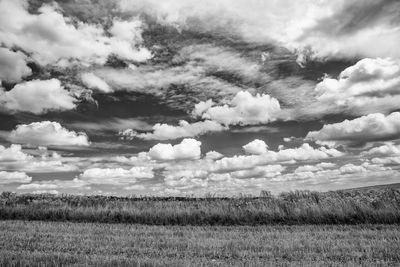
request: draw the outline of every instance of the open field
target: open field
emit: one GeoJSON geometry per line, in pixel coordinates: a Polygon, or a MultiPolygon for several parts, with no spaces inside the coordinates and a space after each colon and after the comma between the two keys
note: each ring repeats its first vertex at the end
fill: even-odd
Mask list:
{"type": "Polygon", "coordinates": [[[275,226],[155,226],[116,224],[47,222],[0,221],[0,265],[32,266],[37,265],[46,266],[65,265],[140,266],[317,266],[398,266],[400,262],[400,225],[355,225],[349,226],[329,225],[275,226]]]}
{"type": "Polygon", "coordinates": [[[396,186],[368,188],[323,193],[302,191],[284,193],[274,196],[265,192],[259,197],[242,196],[235,198],[175,198],[84,196],[60,195],[21,195],[6,193],[0,194],[0,266],[84,266],[88,265],[101,266],[400,266],[400,189],[396,186]]]}
{"type": "Polygon", "coordinates": [[[20,195],[5,192],[0,195],[0,219],[7,220],[31,220],[84,222],[129,223],[153,225],[230,225],[311,224],[360,224],[364,223],[379,224],[400,224],[400,189],[395,187],[384,187],[355,190],[334,191],[325,193],[304,191],[288,192],[275,196],[265,192],[259,197],[215,198],[174,198],[134,197],[128,198],[100,196],[44,195],[20,195]]]}

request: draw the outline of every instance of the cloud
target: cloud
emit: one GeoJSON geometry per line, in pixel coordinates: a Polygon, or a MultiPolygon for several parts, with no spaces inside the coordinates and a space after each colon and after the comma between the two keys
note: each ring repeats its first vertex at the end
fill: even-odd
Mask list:
{"type": "Polygon", "coordinates": [[[31,182],[32,178],[25,173],[23,172],[12,172],[0,171],[0,184],[22,183],[27,183],[31,182]]]}
{"type": "Polygon", "coordinates": [[[58,185],[54,184],[45,183],[41,184],[37,183],[32,183],[28,184],[24,184],[19,186],[18,189],[23,190],[50,190],[59,188],[58,185]]]}
{"type": "Polygon", "coordinates": [[[315,87],[316,98],[314,102],[304,107],[304,112],[309,115],[320,116],[327,114],[344,113],[356,115],[364,115],[376,112],[389,112],[398,109],[398,104],[400,100],[400,61],[396,59],[392,59],[388,58],[384,59],[378,58],[375,59],[367,58],[359,61],[354,65],[349,67],[342,71],[337,79],[326,77],[315,87]]]}
{"type": "Polygon", "coordinates": [[[371,162],[375,164],[392,165],[399,165],[400,163],[400,156],[396,156],[392,157],[378,158],[376,157],[371,159],[371,162]]]}
{"type": "Polygon", "coordinates": [[[338,11],[327,18],[322,19],[321,22],[312,29],[315,32],[323,32],[338,35],[346,35],[354,33],[363,28],[373,27],[377,23],[390,23],[395,24],[400,22],[400,20],[397,15],[398,10],[400,10],[400,5],[398,1],[394,0],[375,0],[373,1],[369,0],[367,1],[347,1],[338,11]]]}
{"type": "Polygon", "coordinates": [[[366,162],[361,165],[347,164],[340,167],[339,170],[341,173],[342,174],[362,173],[370,171],[375,172],[391,170],[392,169],[388,167],[384,167],[380,165],[375,164],[371,164],[367,162],[366,162]]]}
{"type": "Polygon", "coordinates": [[[104,120],[97,122],[78,122],[70,123],[67,125],[73,128],[83,129],[87,131],[97,132],[100,131],[114,131],[118,132],[124,129],[130,128],[133,130],[137,130],[150,131],[152,128],[152,126],[146,122],[136,118],[111,118],[113,119],[104,120]]]}
{"type": "Polygon", "coordinates": [[[316,165],[305,165],[297,167],[294,171],[294,173],[298,173],[311,172],[320,171],[324,169],[322,166],[316,165]]]}
{"type": "Polygon", "coordinates": [[[325,159],[332,157],[339,157],[343,155],[343,153],[337,150],[332,148],[328,149],[324,147],[320,147],[315,149],[306,143],[301,146],[297,148],[282,149],[278,151],[266,150],[268,151],[264,153],[259,155],[247,155],[249,156],[242,155],[230,157],[225,157],[221,159],[216,161],[215,164],[210,167],[212,171],[216,172],[241,170],[254,168],[256,166],[265,165],[280,162],[312,161],[320,160],[325,159]]]}
{"type": "Polygon", "coordinates": [[[219,159],[223,157],[223,154],[220,153],[216,151],[210,151],[206,153],[205,158],[208,159],[215,160],[219,159]]]}
{"type": "Polygon", "coordinates": [[[354,65],[349,67],[342,71],[337,79],[326,78],[316,86],[316,91],[320,95],[317,97],[321,100],[341,98],[368,95],[375,96],[381,93],[399,93],[398,87],[400,84],[400,62],[397,60],[388,58],[384,59],[380,58],[366,58],[359,61],[354,65]]]}
{"type": "Polygon", "coordinates": [[[111,48],[110,54],[116,55],[120,58],[139,62],[143,62],[153,57],[148,49],[141,47],[137,48],[135,45],[141,44],[143,40],[141,34],[142,36],[143,23],[137,18],[133,18],[128,21],[123,21],[118,19],[114,19],[113,24],[109,31],[113,36],[109,41],[111,48]]]}
{"type": "Polygon", "coordinates": [[[161,161],[178,160],[185,160],[196,159],[200,158],[201,152],[201,142],[194,139],[185,139],[180,143],[175,145],[167,144],[162,144],[160,143],[154,146],[149,150],[148,154],[150,158],[161,161]]]}
{"type": "Polygon", "coordinates": [[[363,170],[367,170],[364,167],[360,166],[356,166],[352,164],[348,164],[344,165],[339,168],[337,168],[337,165],[333,163],[322,162],[314,165],[305,165],[297,167],[294,171],[295,174],[301,173],[299,174],[310,173],[322,173],[324,170],[329,169],[335,171],[338,169],[341,173],[346,173],[356,172],[360,170],[365,171],[363,170]]]}
{"type": "Polygon", "coordinates": [[[79,176],[79,180],[86,182],[90,184],[105,184],[112,185],[131,184],[136,182],[136,179],[145,178],[149,179],[154,177],[152,168],[146,167],[132,167],[131,169],[115,168],[94,168],[86,170],[79,176]]]}
{"type": "Polygon", "coordinates": [[[170,140],[185,137],[193,137],[205,134],[211,132],[219,132],[227,129],[216,122],[207,120],[193,123],[189,123],[184,120],[180,120],[178,126],[171,125],[158,123],[153,126],[153,133],[138,133],[132,130],[127,130],[120,132],[120,135],[125,137],[129,139],[137,138],[147,140],[170,140]]]}
{"type": "MultiPolygon", "coordinates": [[[[305,157],[306,154],[310,155],[314,153],[307,152],[303,149],[302,153],[293,153],[293,150],[289,150],[290,154],[301,159],[307,159],[309,164],[292,169],[297,165],[293,162],[284,161],[280,164],[273,164],[271,161],[261,160],[262,155],[240,156],[221,159],[242,159],[234,162],[228,167],[221,168],[220,161],[215,161],[204,158],[199,160],[188,162],[178,162],[166,165],[164,174],[165,180],[165,184],[160,184],[157,190],[164,188],[168,188],[179,192],[183,194],[193,193],[198,194],[209,192],[215,192],[233,194],[249,190],[254,193],[266,188],[270,190],[277,191],[293,190],[301,188],[314,188],[320,190],[324,188],[342,188],[345,186],[355,187],[367,184],[377,183],[377,179],[387,179],[389,176],[392,182],[398,173],[398,172],[382,165],[366,162],[362,164],[351,163],[347,163],[350,159],[347,157],[342,160],[338,158],[334,160],[338,163],[320,162],[319,157],[330,158],[335,156],[326,155],[324,156],[315,154],[311,157],[305,157]],[[285,166],[290,164],[293,166],[285,166]]],[[[329,154],[338,156],[337,151],[331,150],[329,154]]],[[[281,156],[285,156],[280,159],[285,159],[289,151],[285,151],[281,156]]]]}
{"type": "Polygon", "coordinates": [[[3,92],[0,91],[0,102],[3,108],[12,112],[28,112],[36,114],[42,114],[51,111],[58,111],[74,109],[76,106],[77,99],[62,87],[60,81],[56,79],[52,79],[48,80],[34,80],[17,84],[11,91],[3,92]]]}
{"type": "Polygon", "coordinates": [[[315,20],[314,25],[304,29],[302,35],[293,43],[304,47],[311,46],[315,57],[380,57],[399,57],[400,53],[396,45],[400,40],[400,22],[398,14],[400,10],[400,5],[398,1],[394,0],[377,0],[359,1],[354,0],[345,2],[337,7],[331,14],[315,20]]]}
{"type": "Polygon", "coordinates": [[[75,194],[81,190],[86,190],[90,189],[87,182],[85,182],[77,178],[75,178],[71,180],[49,180],[37,181],[27,184],[21,185],[16,188],[19,190],[35,190],[35,192],[45,192],[49,190],[53,192],[57,189],[74,189],[75,194]]]}
{"type": "Polygon", "coordinates": [[[340,4],[329,1],[312,1],[306,0],[293,2],[285,0],[277,2],[249,0],[239,0],[234,2],[226,0],[221,0],[217,2],[209,0],[201,1],[190,0],[182,1],[167,0],[160,5],[158,1],[153,0],[141,1],[119,0],[119,7],[122,11],[137,13],[143,12],[156,18],[160,24],[175,26],[178,30],[185,29],[198,32],[211,32],[223,35],[239,37],[249,42],[270,42],[274,41],[283,42],[294,39],[295,36],[299,36],[303,28],[312,25],[316,19],[330,13],[332,8],[340,4]]]}
{"type": "Polygon", "coordinates": [[[23,152],[22,149],[21,145],[12,144],[11,146],[7,148],[3,146],[0,145],[0,162],[17,161],[24,161],[32,159],[33,157],[23,152]]]}
{"type": "Polygon", "coordinates": [[[380,155],[387,156],[396,155],[400,155],[400,147],[399,145],[395,145],[391,143],[390,143],[377,147],[375,147],[367,151],[363,152],[364,155],[380,155]]]}
{"type": "Polygon", "coordinates": [[[352,120],[346,120],[342,122],[333,124],[324,125],[322,129],[318,131],[309,132],[305,138],[311,140],[326,141],[336,143],[363,143],[373,141],[395,139],[400,137],[400,112],[395,112],[387,116],[378,113],[360,117],[352,120]]]}
{"type": "Polygon", "coordinates": [[[251,142],[243,146],[244,151],[249,154],[259,155],[267,152],[268,146],[264,141],[257,139],[256,139],[251,142]]]}
{"type": "Polygon", "coordinates": [[[311,168],[300,170],[302,169],[297,169],[297,171],[285,174],[281,176],[274,177],[273,180],[276,182],[292,182],[299,181],[303,183],[306,181],[311,184],[317,184],[322,182],[331,184],[333,186],[338,183],[347,183],[353,179],[362,179],[360,184],[357,186],[360,186],[365,183],[373,177],[375,180],[377,176],[383,177],[390,176],[388,177],[396,176],[397,172],[393,170],[389,167],[385,167],[378,164],[372,164],[365,162],[360,165],[356,165],[351,163],[345,164],[337,168],[331,169],[325,170],[327,169],[316,168],[311,170],[311,168]]]}
{"type": "Polygon", "coordinates": [[[266,166],[258,166],[252,169],[236,171],[230,173],[230,175],[234,178],[244,179],[253,178],[271,178],[282,174],[282,173],[285,169],[286,168],[280,165],[268,165],[266,166]]]}
{"type": "Polygon", "coordinates": [[[49,157],[44,159],[38,158],[34,158],[33,160],[20,162],[16,162],[5,164],[0,164],[5,166],[6,168],[14,170],[19,170],[31,173],[49,173],[60,172],[58,173],[65,172],[63,173],[75,172],[79,170],[78,164],[74,161],[71,165],[65,158],[58,160],[59,159],[49,157]]]}
{"type": "Polygon", "coordinates": [[[140,43],[143,41],[142,36],[143,27],[143,23],[139,20],[136,18],[134,18],[129,21],[122,21],[124,20],[115,19],[112,26],[109,31],[111,34],[121,40],[129,41],[129,42],[133,41],[136,43],[140,43]]]}
{"type": "Polygon", "coordinates": [[[266,83],[272,79],[266,72],[262,72],[262,65],[257,62],[256,60],[246,57],[239,53],[226,47],[221,47],[208,44],[194,44],[196,45],[185,46],[179,51],[179,55],[174,58],[172,62],[176,63],[188,61],[196,62],[196,64],[205,68],[209,72],[224,72],[241,77],[245,83],[251,83],[257,81],[266,83]]]}
{"type": "Polygon", "coordinates": [[[144,93],[153,95],[159,98],[173,108],[180,109],[184,108],[188,110],[192,109],[192,103],[200,101],[197,99],[212,98],[222,99],[232,96],[244,88],[241,86],[209,75],[207,68],[193,62],[188,62],[187,64],[172,66],[163,64],[151,65],[142,65],[135,67],[132,66],[124,69],[117,69],[106,67],[97,69],[92,72],[102,79],[116,91],[122,91],[144,93]]]}
{"type": "Polygon", "coordinates": [[[353,164],[347,164],[340,167],[339,170],[342,174],[349,174],[356,173],[365,172],[367,171],[365,167],[361,166],[357,166],[353,164]]]}
{"type": "Polygon", "coordinates": [[[225,125],[244,125],[265,124],[276,120],[279,118],[281,111],[280,105],[277,99],[265,94],[257,94],[254,96],[247,91],[239,91],[236,95],[229,103],[222,106],[214,106],[212,101],[201,102],[195,105],[193,112],[193,115],[201,117],[204,119],[214,120],[225,125]]]}
{"type": "Polygon", "coordinates": [[[95,89],[100,91],[104,93],[109,93],[113,92],[113,89],[102,79],[96,76],[95,74],[91,73],[85,73],[81,75],[81,79],[84,85],[91,89],[95,89]]]}
{"type": "Polygon", "coordinates": [[[11,51],[6,48],[0,47],[0,80],[4,80],[10,82],[19,82],[22,78],[32,74],[31,70],[26,64],[27,57],[23,53],[19,52],[15,52],[11,51]]]}
{"type": "Polygon", "coordinates": [[[60,1],[59,6],[45,5],[38,9],[38,14],[30,14],[27,10],[28,4],[24,1],[4,1],[0,9],[10,11],[0,14],[4,19],[0,22],[4,27],[3,39],[7,41],[7,47],[17,46],[34,53],[33,57],[39,58],[44,62],[54,61],[60,58],[76,58],[88,62],[104,62],[106,56],[114,53],[125,59],[144,60],[152,56],[147,49],[134,47],[142,44],[142,32],[145,27],[136,16],[143,13],[147,19],[152,18],[161,24],[175,27],[179,31],[186,29],[192,32],[209,33],[242,40],[251,43],[272,43],[288,47],[294,51],[307,47],[311,47],[315,56],[321,57],[332,56],[345,56],[353,58],[358,56],[369,57],[399,57],[398,49],[395,45],[399,40],[399,23],[396,16],[399,5],[393,0],[366,1],[354,0],[350,1],[304,0],[294,2],[286,0],[277,2],[273,1],[240,0],[233,2],[226,0],[215,2],[210,0],[200,1],[189,0],[185,1],[166,1],[162,4],[154,0],[119,0],[116,7],[111,3],[92,1],[81,3],[60,1]],[[90,21],[101,22],[107,25],[107,33],[99,25],[80,22],[73,24],[68,15],[74,18],[80,18],[85,22],[90,21]],[[117,14],[132,15],[128,20],[116,19],[110,23],[111,18],[117,14]],[[47,41],[51,46],[51,51],[39,51],[47,41]],[[19,18],[14,25],[10,22],[15,16],[19,18]],[[70,51],[66,49],[68,43],[73,47],[70,51]],[[52,29],[46,29],[44,25],[52,25],[52,29]],[[35,33],[28,36],[22,36],[27,32],[35,33]]]}
{"type": "MultiPolygon", "coordinates": [[[[81,22],[73,23],[72,19],[63,16],[59,7],[54,3],[51,5],[45,4],[40,7],[37,14],[32,14],[28,12],[28,2],[24,0],[5,0],[0,3],[0,25],[2,25],[0,32],[0,42],[7,47],[17,47],[31,54],[31,57],[41,65],[57,63],[63,65],[76,61],[86,64],[95,63],[101,64],[105,63],[109,55],[114,54],[123,59],[141,61],[148,59],[151,55],[147,49],[143,48],[136,49],[134,39],[127,40],[119,35],[119,31],[115,31],[116,36],[112,36],[108,37],[101,26],[89,24],[81,22]]],[[[120,23],[116,21],[115,24],[120,23]]]]}
{"type": "Polygon", "coordinates": [[[333,1],[324,0],[318,1],[303,0],[297,1],[273,1],[239,0],[234,2],[226,0],[215,2],[210,0],[200,1],[191,0],[181,1],[166,1],[161,5],[155,0],[140,1],[120,0],[120,8],[124,11],[130,11],[134,13],[145,13],[156,18],[159,23],[176,27],[179,30],[186,29],[197,32],[210,32],[220,35],[239,38],[251,43],[277,43],[295,51],[299,51],[311,49],[313,57],[323,58],[330,57],[346,57],[350,58],[365,57],[399,57],[400,53],[396,45],[400,40],[400,22],[397,17],[400,6],[397,0],[355,0],[345,1],[341,0],[333,1]]]}
{"type": "Polygon", "coordinates": [[[50,155],[50,151],[41,147],[39,149],[31,151],[30,153],[23,151],[21,145],[11,144],[8,148],[0,145],[0,169],[6,170],[10,170],[21,171],[32,173],[66,172],[76,171],[80,168],[74,165],[74,158],[65,158],[53,151],[50,155]]]}
{"type": "Polygon", "coordinates": [[[29,124],[23,124],[17,125],[15,130],[11,131],[8,136],[8,140],[15,143],[27,144],[31,145],[42,146],[89,146],[90,143],[86,134],[81,132],[77,133],[73,131],[70,131],[63,127],[57,122],[45,121],[40,122],[36,122],[29,124]]]}

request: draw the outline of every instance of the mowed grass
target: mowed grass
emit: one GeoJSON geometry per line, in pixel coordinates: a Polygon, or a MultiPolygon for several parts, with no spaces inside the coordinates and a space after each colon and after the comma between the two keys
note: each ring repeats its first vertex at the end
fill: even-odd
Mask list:
{"type": "Polygon", "coordinates": [[[400,225],[324,225],[270,226],[159,226],[116,224],[53,222],[0,221],[0,266],[84,266],[88,265],[103,266],[400,266],[400,225]]]}

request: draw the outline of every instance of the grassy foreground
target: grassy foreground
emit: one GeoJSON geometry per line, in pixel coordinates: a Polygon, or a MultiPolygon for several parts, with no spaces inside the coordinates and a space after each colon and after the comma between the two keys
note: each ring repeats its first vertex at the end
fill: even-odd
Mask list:
{"type": "Polygon", "coordinates": [[[311,224],[400,224],[400,188],[385,188],[336,191],[326,193],[303,191],[289,192],[274,196],[265,191],[260,197],[216,198],[160,198],[138,197],[125,198],[121,197],[93,196],[51,195],[19,195],[7,192],[0,194],[0,219],[7,220],[30,220],[55,221],[122,223],[131,223],[153,225],[259,225],[282,224],[292,225],[311,224]]]}
{"type": "Polygon", "coordinates": [[[0,221],[0,266],[53,266],[68,265],[83,266],[87,265],[106,266],[269,266],[398,266],[400,262],[400,225],[361,225],[355,226],[321,225],[285,226],[237,226],[233,227],[221,226],[153,226],[117,224],[5,221],[0,221]]]}

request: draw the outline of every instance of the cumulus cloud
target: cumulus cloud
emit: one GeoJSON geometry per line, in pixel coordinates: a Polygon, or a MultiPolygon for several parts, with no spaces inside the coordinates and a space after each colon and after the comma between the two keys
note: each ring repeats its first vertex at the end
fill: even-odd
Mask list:
{"type": "Polygon", "coordinates": [[[294,173],[306,173],[323,171],[325,169],[332,169],[336,167],[337,167],[337,165],[333,163],[322,162],[314,165],[305,165],[297,167],[294,171],[294,173]]]}
{"type": "Polygon", "coordinates": [[[386,59],[378,58],[375,59],[367,58],[361,60],[354,65],[349,67],[342,71],[337,79],[326,77],[315,87],[316,101],[305,107],[305,113],[320,116],[331,113],[345,113],[357,115],[364,115],[376,112],[389,112],[398,109],[398,104],[400,100],[400,61],[396,59],[384,58],[386,59]]]}
{"type": "Polygon", "coordinates": [[[0,171],[0,184],[22,183],[27,183],[31,182],[32,178],[25,173],[23,172],[12,172],[0,171]]]}
{"type": "Polygon", "coordinates": [[[335,149],[331,148],[320,147],[315,149],[306,143],[301,146],[297,148],[282,149],[278,151],[266,150],[268,151],[264,153],[259,155],[247,155],[249,156],[242,155],[230,157],[225,157],[221,159],[216,161],[210,168],[214,171],[231,171],[235,170],[248,169],[252,168],[256,166],[270,164],[278,162],[285,162],[308,161],[313,161],[335,157],[339,157],[343,155],[343,153],[335,149]]]}
{"type": "Polygon", "coordinates": [[[388,143],[375,147],[361,153],[362,156],[368,156],[373,157],[373,158],[369,160],[374,164],[387,165],[396,165],[400,164],[400,146],[389,142],[388,143]]]}
{"type": "Polygon", "coordinates": [[[167,144],[162,144],[160,143],[154,146],[149,150],[148,154],[151,159],[162,161],[177,160],[185,160],[196,159],[200,158],[201,152],[201,142],[194,139],[185,139],[180,143],[175,145],[167,144]]]}
{"type": "Polygon", "coordinates": [[[357,179],[361,178],[362,180],[361,184],[366,182],[373,177],[378,175],[381,177],[385,177],[385,175],[396,175],[396,171],[394,171],[389,167],[385,167],[379,164],[371,164],[367,162],[360,165],[356,165],[351,163],[345,164],[337,168],[332,169],[310,168],[312,167],[302,168],[298,168],[295,172],[287,173],[281,176],[274,177],[273,180],[277,182],[303,181],[307,180],[309,183],[313,183],[317,184],[323,181],[331,184],[347,182],[352,179],[357,179]]]}
{"type": "Polygon", "coordinates": [[[395,155],[400,155],[400,147],[399,145],[395,145],[391,143],[389,143],[381,146],[375,147],[367,151],[363,152],[364,155],[382,155],[386,156],[395,155]]]}
{"type": "Polygon", "coordinates": [[[309,132],[306,137],[307,139],[337,143],[360,143],[381,140],[396,139],[400,137],[400,112],[395,112],[387,116],[378,113],[360,117],[353,120],[346,120],[342,122],[333,124],[324,125],[321,130],[309,132]]]}
{"type": "Polygon", "coordinates": [[[167,140],[180,138],[185,137],[193,137],[205,134],[211,132],[219,132],[225,130],[226,128],[216,122],[207,120],[193,123],[190,123],[184,120],[180,120],[178,126],[171,125],[158,123],[153,126],[153,133],[138,133],[132,130],[127,130],[120,132],[120,135],[128,138],[129,139],[137,138],[147,140],[167,140]]]}
{"type": "Polygon", "coordinates": [[[8,148],[0,145],[0,170],[17,171],[22,171],[30,173],[40,173],[63,172],[70,172],[79,170],[78,165],[83,163],[83,158],[66,158],[53,151],[52,152],[42,147],[35,149],[29,149],[23,150],[21,145],[12,144],[8,148]]]}
{"type": "MultiPolygon", "coordinates": [[[[109,55],[115,54],[123,59],[141,61],[148,59],[151,55],[149,51],[144,48],[136,49],[134,39],[125,40],[127,36],[120,37],[120,31],[113,29],[118,27],[119,22],[115,22],[116,26],[112,28],[116,36],[108,37],[101,26],[79,22],[74,24],[71,18],[64,17],[56,4],[44,4],[38,10],[38,14],[32,14],[28,12],[28,2],[24,0],[10,1],[12,0],[5,0],[0,2],[0,23],[2,27],[0,31],[0,41],[7,47],[17,47],[31,54],[32,58],[42,65],[54,63],[67,64],[69,60],[85,63],[104,63],[109,55]]],[[[137,22],[127,22],[136,25],[131,29],[137,29],[137,22]]]]}
{"type": "Polygon", "coordinates": [[[266,94],[256,94],[254,97],[249,91],[239,91],[236,95],[229,103],[222,106],[214,106],[213,102],[209,100],[205,102],[201,102],[195,105],[193,112],[193,115],[202,117],[204,119],[208,119],[216,121],[225,125],[250,125],[268,123],[276,120],[280,117],[281,109],[278,100],[266,94]]]}
{"type": "Polygon", "coordinates": [[[396,165],[400,164],[400,156],[392,156],[394,157],[390,157],[380,158],[376,157],[371,159],[371,162],[375,164],[392,165],[396,165]]]}
{"type": "Polygon", "coordinates": [[[117,168],[94,168],[86,170],[79,176],[79,179],[90,184],[106,184],[113,185],[130,184],[135,183],[137,178],[147,178],[149,179],[154,177],[153,171],[151,167],[133,167],[129,169],[117,168]]]}
{"type": "Polygon", "coordinates": [[[362,173],[364,173],[370,171],[374,172],[391,170],[392,169],[388,167],[384,167],[380,165],[375,164],[371,164],[367,162],[366,162],[361,165],[347,164],[340,167],[339,170],[341,173],[342,174],[362,173]]]}
{"type": "Polygon", "coordinates": [[[17,125],[15,129],[8,134],[8,138],[11,142],[25,144],[40,146],[89,146],[90,143],[86,134],[82,132],[78,133],[74,131],[70,131],[62,126],[57,122],[45,121],[40,122],[36,122],[29,124],[23,124],[17,125]]]}
{"type": "Polygon", "coordinates": [[[268,145],[263,141],[258,139],[256,139],[251,142],[243,146],[243,148],[246,153],[258,155],[263,154],[267,152],[268,145]]]}
{"type": "Polygon", "coordinates": [[[112,88],[102,79],[92,73],[85,73],[81,75],[81,79],[84,85],[91,89],[95,89],[105,93],[108,93],[113,92],[112,88]]]}
{"type": "Polygon", "coordinates": [[[143,62],[151,58],[152,56],[151,52],[147,49],[143,47],[137,48],[135,45],[141,44],[143,40],[141,35],[143,26],[141,21],[137,18],[134,18],[128,21],[124,21],[117,19],[114,20],[109,32],[114,36],[109,39],[109,41],[111,48],[110,54],[114,54],[123,59],[125,59],[139,62],[143,62]]]}
{"type": "Polygon", "coordinates": [[[6,48],[0,47],[0,80],[4,80],[10,82],[19,82],[22,78],[31,74],[32,72],[30,68],[26,65],[27,57],[23,53],[19,52],[15,52],[11,51],[6,48]]]}
{"type": "Polygon", "coordinates": [[[11,91],[3,92],[0,91],[0,102],[3,108],[12,112],[22,111],[23,112],[28,112],[36,114],[40,114],[55,110],[59,111],[68,110],[75,108],[77,99],[74,97],[66,90],[62,87],[60,81],[56,79],[52,79],[48,80],[34,80],[17,84],[11,91]]]}
{"type": "Polygon", "coordinates": [[[20,145],[12,144],[11,146],[7,148],[3,146],[0,145],[0,162],[17,161],[23,161],[32,159],[33,157],[27,154],[22,151],[22,146],[20,145]]]}

